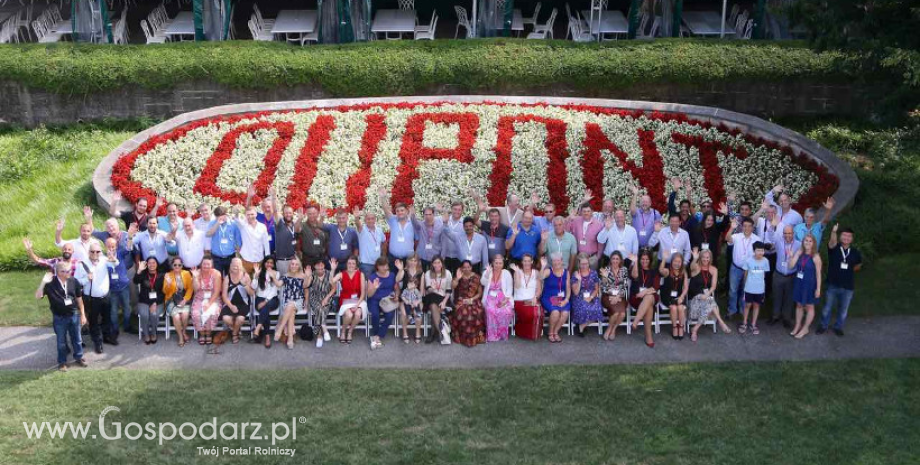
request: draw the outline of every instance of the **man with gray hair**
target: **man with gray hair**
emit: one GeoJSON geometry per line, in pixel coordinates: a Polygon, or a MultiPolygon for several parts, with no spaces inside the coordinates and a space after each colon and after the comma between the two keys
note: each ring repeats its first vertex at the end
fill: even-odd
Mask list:
{"type": "Polygon", "coordinates": [[[376,225],[377,217],[374,213],[368,212],[364,212],[356,207],[353,213],[358,233],[358,252],[359,267],[366,278],[374,272],[376,260],[381,257],[383,250],[388,250],[386,246],[386,237],[381,228],[376,225]],[[361,219],[363,216],[364,219],[363,224],[361,219]]]}
{"type": "MultiPolygon", "coordinates": [[[[211,220],[211,210],[207,204],[201,203],[197,209],[200,218],[194,220],[194,228],[207,234],[211,220]]],[[[211,248],[211,240],[206,240],[204,244],[205,256],[209,257],[211,248]]]]}
{"type": "Polygon", "coordinates": [[[55,264],[53,273],[47,272],[44,276],[35,293],[36,300],[48,296],[51,311],[53,315],[53,326],[56,337],[57,347],[57,362],[60,371],[67,371],[67,354],[72,350],[74,359],[79,366],[83,367],[87,366],[82,347],[81,326],[87,322],[81,297],[83,292],[82,287],[78,281],[72,277],[70,264],[62,261],[55,264]],[[67,341],[68,335],[70,339],[70,348],[68,348],[67,341]]]}
{"type": "Polygon", "coordinates": [[[662,218],[661,213],[656,210],[651,208],[652,201],[649,195],[643,195],[639,198],[639,191],[638,187],[634,185],[632,189],[633,194],[630,203],[630,213],[632,226],[637,230],[639,246],[641,248],[647,247],[655,228],[655,224],[659,224],[662,218]],[[637,209],[637,197],[639,200],[637,209]]]}
{"type": "Polygon", "coordinates": [[[443,245],[442,233],[444,230],[444,224],[442,219],[435,208],[430,206],[423,209],[423,219],[420,221],[412,210],[410,215],[417,239],[416,252],[420,259],[424,271],[428,271],[431,262],[434,257],[440,255],[443,245]]]}
{"type": "Polygon", "coordinates": [[[792,200],[782,185],[778,185],[766,193],[764,198],[767,203],[776,207],[776,213],[780,223],[786,224],[794,227],[803,222],[803,216],[792,208],[792,200]]]}
{"type": "MultiPolygon", "coordinates": [[[[796,275],[795,267],[789,267],[788,260],[792,258],[801,247],[801,242],[794,239],[793,226],[780,224],[782,231],[773,231],[772,239],[776,256],[776,268],[772,280],[772,292],[773,306],[772,317],[767,324],[773,325],[781,321],[785,327],[792,328],[793,312],[795,306],[793,290],[796,275]]],[[[778,223],[778,217],[773,220],[778,223]]]]}
{"type": "Polygon", "coordinates": [[[813,208],[806,209],[803,222],[799,223],[794,226],[795,238],[799,241],[803,241],[806,235],[810,234],[816,238],[816,246],[820,245],[824,230],[830,219],[830,213],[835,205],[835,201],[832,197],[827,199],[824,205],[825,209],[821,222],[815,222],[817,211],[813,208]]]}
{"type": "Polygon", "coordinates": [[[107,336],[113,332],[109,327],[111,319],[109,315],[110,307],[109,301],[110,279],[109,267],[111,263],[102,256],[102,247],[98,242],[90,246],[89,257],[78,265],[74,276],[79,282],[84,292],[83,298],[84,304],[88,311],[89,330],[96,353],[103,354],[103,333],[107,336]]]}

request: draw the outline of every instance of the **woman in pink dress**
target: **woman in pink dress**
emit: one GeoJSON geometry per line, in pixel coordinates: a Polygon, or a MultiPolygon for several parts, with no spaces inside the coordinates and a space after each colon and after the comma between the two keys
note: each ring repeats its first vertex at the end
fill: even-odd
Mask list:
{"type": "Polygon", "coordinates": [[[221,304],[222,278],[220,272],[213,268],[213,261],[209,258],[205,258],[201,263],[201,269],[193,272],[193,278],[194,296],[191,313],[193,324],[198,334],[198,344],[210,344],[212,339],[211,333],[217,322],[221,304]]]}
{"type": "Polygon", "coordinates": [[[509,271],[504,269],[504,259],[502,255],[497,254],[492,257],[491,266],[485,269],[481,281],[484,290],[482,299],[486,314],[487,342],[494,342],[508,339],[509,327],[512,323],[514,314],[513,297],[513,279],[509,271]]]}

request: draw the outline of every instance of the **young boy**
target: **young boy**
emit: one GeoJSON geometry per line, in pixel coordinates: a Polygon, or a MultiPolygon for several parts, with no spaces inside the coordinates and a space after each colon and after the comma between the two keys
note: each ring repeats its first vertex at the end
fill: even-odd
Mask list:
{"type": "Polygon", "coordinates": [[[759,315],[759,310],[765,299],[765,278],[770,269],[769,261],[764,257],[766,248],[763,242],[758,241],[754,243],[753,247],[754,251],[754,256],[749,258],[744,264],[744,300],[743,321],[739,328],[739,334],[745,334],[748,328],[747,326],[749,313],[753,307],[753,317],[751,320],[751,329],[753,335],[758,335],[757,319],[759,315]]]}

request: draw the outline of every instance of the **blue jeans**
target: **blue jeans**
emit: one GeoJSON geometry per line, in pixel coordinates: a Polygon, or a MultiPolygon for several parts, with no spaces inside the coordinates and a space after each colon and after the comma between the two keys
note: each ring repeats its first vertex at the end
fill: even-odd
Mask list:
{"type": "Polygon", "coordinates": [[[123,289],[115,291],[110,291],[109,298],[109,312],[110,323],[108,337],[117,338],[119,331],[119,322],[118,311],[120,306],[123,314],[123,326],[127,332],[130,327],[131,310],[130,303],[130,290],[128,286],[123,289]]]}
{"type": "Polygon", "coordinates": [[[370,322],[372,326],[371,336],[377,335],[381,340],[385,338],[386,334],[394,319],[396,311],[388,312],[383,312],[380,307],[380,299],[368,299],[368,310],[370,314],[370,322]]]}
{"type": "Polygon", "coordinates": [[[53,315],[53,328],[56,336],[57,350],[57,358],[58,364],[62,364],[66,363],[68,354],[70,351],[67,344],[67,337],[69,334],[71,347],[73,351],[74,360],[80,360],[84,358],[82,343],[80,319],[79,313],[68,316],[53,315]]]}
{"type": "Polygon", "coordinates": [[[737,314],[743,307],[743,293],[739,291],[743,290],[744,270],[736,266],[732,265],[729,272],[729,306],[729,315],[737,314]]]}
{"type": "Polygon", "coordinates": [[[832,313],[836,305],[837,308],[837,316],[834,328],[842,331],[847,318],[848,308],[852,299],[854,291],[834,286],[829,286],[826,291],[826,298],[824,307],[821,316],[820,327],[826,329],[829,325],[832,313]]]}

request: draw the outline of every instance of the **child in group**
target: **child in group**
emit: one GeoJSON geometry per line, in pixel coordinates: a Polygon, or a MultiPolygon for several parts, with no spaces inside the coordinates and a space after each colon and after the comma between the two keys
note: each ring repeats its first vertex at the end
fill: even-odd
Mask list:
{"type": "Polygon", "coordinates": [[[760,307],[764,303],[765,297],[765,291],[766,275],[770,270],[769,262],[764,256],[766,248],[763,242],[758,241],[753,244],[754,255],[747,260],[744,265],[744,302],[743,319],[742,323],[739,327],[739,334],[745,334],[748,328],[748,317],[751,309],[753,308],[753,317],[751,320],[751,330],[753,335],[759,335],[759,330],[757,323],[760,307]]]}
{"type": "Polygon", "coordinates": [[[413,325],[416,327],[415,342],[417,344],[421,342],[422,324],[422,269],[420,265],[420,261],[415,254],[414,254],[407,259],[407,264],[402,284],[402,288],[400,310],[403,323],[403,341],[409,344],[408,327],[413,325]]]}

